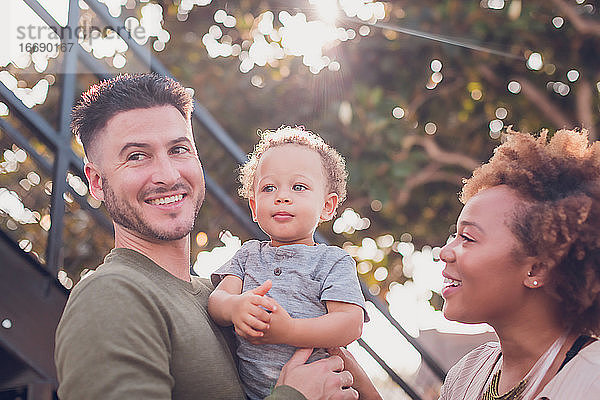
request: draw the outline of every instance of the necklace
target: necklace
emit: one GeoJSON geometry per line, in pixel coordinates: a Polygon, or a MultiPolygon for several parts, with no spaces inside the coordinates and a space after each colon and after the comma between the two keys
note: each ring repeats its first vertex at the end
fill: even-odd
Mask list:
{"type": "Polygon", "coordinates": [[[502,355],[500,355],[496,362],[496,366],[491,369],[486,385],[485,383],[480,393],[482,400],[531,400],[537,389],[566,340],[568,335],[568,330],[558,338],[554,342],[537,361],[521,382],[514,387],[507,393],[501,396],[498,393],[498,385],[500,377],[500,366],[502,362],[502,355]],[[493,371],[494,375],[490,378],[493,371]],[[490,397],[484,397],[489,394],[490,397]]]}
{"type": "Polygon", "coordinates": [[[493,376],[490,384],[487,390],[483,395],[482,400],[519,400],[522,394],[526,387],[527,382],[526,379],[521,380],[520,382],[506,393],[500,396],[498,392],[499,385],[499,381],[501,372],[499,369],[493,376]]]}

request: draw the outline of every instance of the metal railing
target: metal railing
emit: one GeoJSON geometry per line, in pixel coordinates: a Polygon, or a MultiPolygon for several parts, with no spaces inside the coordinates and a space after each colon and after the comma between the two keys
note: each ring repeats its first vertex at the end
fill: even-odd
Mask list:
{"type": "MultiPolygon", "coordinates": [[[[22,148],[27,151],[42,169],[53,178],[51,205],[51,223],[46,253],[46,267],[55,277],[61,264],[60,253],[64,223],[65,207],[62,193],[69,192],[82,208],[91,214],[97,223],[108,230],[112,231],[112,223],[98,210],[89,205],[85,198],[77,194],[66,182],[67,173],[70,168],[81,178],[85,180],[83,172],[83,160],[71,150],[70,114],[75,97],[77,65],[79,61],[101,80],[115,76],[102,64],[78,44],[65,54],[60,104],[59,127],[57,131],[41,116],[35,111],[25,106],[4,84],[0,83],[0,96],[7,102],[18,117],[56,152],[53,164],[49,162],[34,149],[26,138],[4,118],[0,118],[0,128],[22,148]]],[[[231,137],[205,107],[196,101],[192,118],[202,125],[206,130],[227,152],[238,164],[246,161],[246,155],[231,137]]],[[[257,238],[265,238],[265,235],[251,219],[246,210],[242,209],[218,183],[205,172],[206,189],[214,196],[246,231],[257,238]]],[[[389,322],[421,355],[423,361],[440,380],[444,379],[446,373],[416,339],[406,332],[390,313],[388,308],[378,297],[371,294],[365,283],[361,281],[361,286],[366,299],[371,302],[386,318],[389,322]]],[[[404,380],[363,340],[359,339],[358,344],[365,349],[403,390],[413,399],[420,399],[419,394],[404,380]]],[[[123,21],[110,15],[105,5],[96,0],[85,0],[90,9],[106,23],[114,27],[120,27],[119,32],[126,32],[123,21]]],[[[48,26],[57,32],[61,28],[58,23],[37,0],[23,0],[48,26]]],[[[68,26],[74,31],[79,18],[78,0],[69,0],[68,26]]],[[[137,57],[148,57],[144,49],[128,35],[120,35],[137,57]]],[[[173,77],[167,68],[157,59],[150,54],[150,70],[161,75],[173,77]]],[[[317,241],[326,242],[322,235],[317,234],[317,241]]]]}

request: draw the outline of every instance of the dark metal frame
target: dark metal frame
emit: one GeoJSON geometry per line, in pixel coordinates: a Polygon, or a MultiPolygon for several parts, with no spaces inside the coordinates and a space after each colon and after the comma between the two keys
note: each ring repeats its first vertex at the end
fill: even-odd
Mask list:
{"type": "MultiPolygon", "coordinates": [[[[83,161],[71,150],[70,114],[75,97],[77,64],[79,60],[101,80],[114,76],[97,60],[77,44],[64,56],[62,91],[60,103],[59,128],[56,132],[45,119],[24,105],[7,87],[0,83],[0,96],[8,102],[15,113],[54,150],[55,156],[53,166],[33,149],[26,138],[5,119],[0,118],[0,129],[4,130],[21,147],[26,150],[45,172],[52,175],[53,181],[51,204],[51,226],[49,234],[46,258],[46,268],[55,278],[61,263],[62,232],[64,226],[65,206],[62,193],[70,192],[83,209],[91,213],[97,222],[107,229],[112,230],[112,223],[98,210],[92,207],[66,183],[66,174],[70,168],[84,180],[83,161]]],[[[239,163],[246,162],[246,155],[205,107],[196,101],[192,118],[200,123],[219,144],[239,163]]],[[[248,232],[258,238],[265,238],[264,234],[243,209],[205,172],[206,188],[248,232]]],[[[365,283],[361,281],[361,286],[366,299],[374,304],[377,308],[422,356],[423,360],[437,377],[444,380],[446,373],[417,340],[407,333],[391,315],[387,306],[377,297],[370,293],[365,283]]],[[[361,338],[359,343],[413,399],[420,399],[419,395],[380,358],[361,338]]],[[[119,28],[125,33],[123,21],[110,15],[106,7],[95,0],[85,0],[90,9],[106,23],[119,28]]],[[[35,0],[23,0],[48,26],[58,32],[61,27],[51,15],[35,0]]],[[[69,0],[68,25],[74,33],[79,17],[78,0],[69,0]]],[[[144,49],[129,36],[121,36],[137,58],[146,59],[147,55],[144,49]]],[[[156,57],[150,56],[150,71],[166,76],[172,76],[166,68],[156,57]]],[[[321,242],[327,241],[317,233],[317,240],[321,242]]]]}

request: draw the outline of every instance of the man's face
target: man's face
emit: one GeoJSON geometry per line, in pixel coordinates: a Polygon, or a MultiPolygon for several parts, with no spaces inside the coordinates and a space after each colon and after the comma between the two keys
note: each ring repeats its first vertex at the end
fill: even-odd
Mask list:
{"type": "Polygon", "coordinates": [[[90,153],[91,159],[85,169],[90,185],[90,190],[95,197],[103,201],[114,222],[127,233],[149,241],[168,241],[181,239],[190,233],[193,228],[196,216],[204,199],[205,191],[202,167],[196,151],[190,126],[177,109],[171,106],[160,106],[147,109],[138,109],[122,112],[111,118],[94,143],[90,153]]]}

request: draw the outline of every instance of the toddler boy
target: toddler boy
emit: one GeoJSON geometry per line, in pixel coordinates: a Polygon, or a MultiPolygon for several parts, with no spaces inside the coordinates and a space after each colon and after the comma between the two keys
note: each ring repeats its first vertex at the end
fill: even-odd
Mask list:
{"type": "Polygon", "coordinates": [[[358,279],[354,260],[343,250],[337,247],[314,243],[314,233],[319,223],[332,219],[339,204],[344,200],[346,193],[346,173],[344,159],[317,135],[299,128],[283,127],[275,131],[264,132],[249,160],[241,169],[240,178],[241,183],[240,194],[248,200],[253,218],[271,240],[262,242],[255,240],[247,241],[230,261],[216,271],[212,278],[216,288],[209,298],[208,309],[214,320],[222,326],[234,325],[238,340],[239,371],[247,396],[252,400],[266,397],[276,382],[281,369],[294,352],[296,347],[317,348],[309,361],[327,357],[324,348],[344,346],[361,337],[365,304],[358,279]]]}

